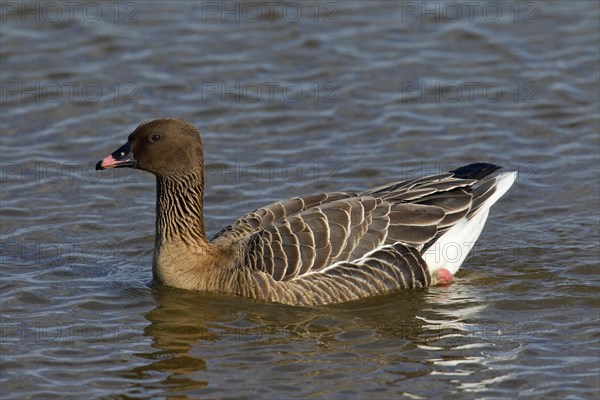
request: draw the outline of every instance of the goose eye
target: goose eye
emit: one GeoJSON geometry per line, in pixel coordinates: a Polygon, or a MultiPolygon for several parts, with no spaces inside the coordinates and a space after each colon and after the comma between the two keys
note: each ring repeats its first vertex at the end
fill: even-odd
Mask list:
{"type": "Polygon", "coordinates": [[[156,134],[152,134],[151,139],[152,142],[156,142],[160,140],[161,136],[160,135],[155,133],[156,134]]]}

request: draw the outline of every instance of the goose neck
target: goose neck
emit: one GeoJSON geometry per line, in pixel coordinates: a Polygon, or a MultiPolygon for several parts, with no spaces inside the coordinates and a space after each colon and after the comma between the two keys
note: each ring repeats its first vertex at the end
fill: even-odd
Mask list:
{"type": "Polygon", "coordinates": [[[191,174],[184,176],[157,177],[156,225],[157,240],[174,241],[182,241],[190,244],[207,243],[203,221],[203,174],[191,174]]]}

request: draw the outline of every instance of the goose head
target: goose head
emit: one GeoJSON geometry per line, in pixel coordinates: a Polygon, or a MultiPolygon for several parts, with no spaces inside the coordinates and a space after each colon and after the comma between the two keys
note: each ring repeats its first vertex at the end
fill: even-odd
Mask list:
{"type": "Polygon", "coordinates": [[[180,176],[203,170],[203,148],[198,130],[192,125],[182,120],[173,118],[164,118],[147,121],[138,126],[129,136],[127,142],[112,153],[101,160],[96,165],[96,170],[101,170],[113,168],[135,168],[147,171],[159,177],[180,176]]]}

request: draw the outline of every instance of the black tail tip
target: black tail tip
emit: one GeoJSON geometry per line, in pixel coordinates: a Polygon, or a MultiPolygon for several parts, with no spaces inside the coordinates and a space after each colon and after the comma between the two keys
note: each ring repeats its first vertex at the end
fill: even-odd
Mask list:
{"type": "Polygon", "coordinates": [[[474,163],[459,168],[451,171],[450,172],[454,173],[454,177],[461,179],[474,179],[478,180],[483,178],[491,174],[495,171],[501,169],[502,167],[493,164],[487,163],[474,163]]]}

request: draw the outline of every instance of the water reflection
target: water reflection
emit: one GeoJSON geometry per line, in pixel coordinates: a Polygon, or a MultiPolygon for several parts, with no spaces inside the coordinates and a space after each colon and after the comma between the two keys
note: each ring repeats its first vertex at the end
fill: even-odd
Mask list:
{"type": "Polygon", "coordinates": [[[225,296],[204,294],[157,286],[152,291],[158,305],[144,316],[150,323],[144,330],[144,335],[151,338],[153,352],[136,354],[147,362],[132,369],[127,376],[152,387],[158,373],[161,384],[167,385],[173,390],[208,389],[226,384],[227,378],[214,374],[224,365],[243,374],[247,363],[268,365],[276,373],[287,377],[295,371],[309,370],[320,366],[310,374],[323,375],[331,372],[327,363],[340,355],[353,357],[372,352],[373,356],[365,358],[366,365],[371,365],[365,372],[385,366],[386,372],[407,379],[419,379],[429,374],[456,373],[462,364],[480,364],[474,371],[483,368],[479,358],[474,360],[471,349],[480,344],[467,324],[466,318],[474,318],[484,306],[475,306],[477,293],[469,293],[467,289],[454,291],[443,288],[414,290],[366,299],[356,302],[324,307],[308,308],[262,303],[247,299],[225,296]],[[445,358],[444,352],[463,350],[452,354],[452,362],[445,358]],[[408,365],[418,360],[422,363],[418,368],[408,365]],[[409,362],[403,354],[412,354],[409,362]]]}
{"type": "Polygon", "coordinates": [[[288,341],[312,339],[326,344],[327,338],[338,333],[340,329],[373,329],[378,335],[386,337],[409,337],[415,328],[423,325],[418,316],[427,304],[425,300],[427,295],[427,290],[417,290],[383,296],[378,296],[360,301],[324,307],[309,308],[257,302],[250,299],[185,291],[162,286],[158,286],[152,291],[159,306],[146,314],[146,318],[152,323],[145,329],[145,334],[153,338],[155,347],[179,353],[190,350],[195,342],[243,342],[247,343],[288,341]]]}

